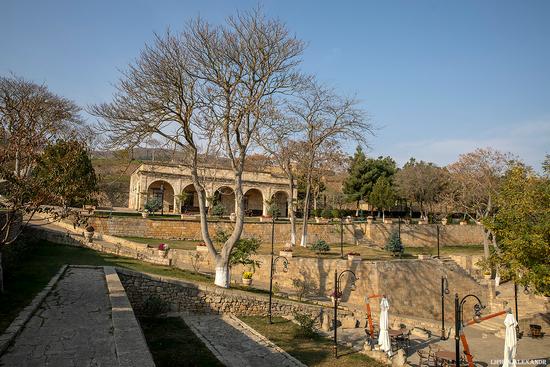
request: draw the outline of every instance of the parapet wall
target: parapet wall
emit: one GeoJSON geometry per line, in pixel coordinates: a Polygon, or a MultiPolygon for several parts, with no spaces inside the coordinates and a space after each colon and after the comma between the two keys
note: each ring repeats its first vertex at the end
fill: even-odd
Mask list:
{"type": "MultiPolygon", "coordinates": [[[[91,217],[89,221],[98,231],[104,234],[123,237],[140,237],[166,239],[184,239],[201,240],[200,220],[156,219],[133,217],[114,216],[110,218],[91,217]]],[[[343,224],[344,239],[345,243],[354,243],[381,246],[386,244],[391,233],[398,230],[398,224],[366,223],[343,224]]],[[[440,239],[440,245],[470,245],[483,243],[483,231],[481,225],[439,225],[440,239]]],[[[432,224],[425,225],[415,224],[401,224],[401,237],[404,245],[415,247],[437,245],[437,226],[432,224]]],[[[308,227],[308,236],[311,243],[318,239],[322,239],[330,243],[338,243],[340,239],[340,223],[310,223],[308,227]]],[[[256,237],[265,242],[269,242],[271,234],[271,222],[246,222],[244,226],[243,237],[256,237]]],[[[290,224],[285,222],[275,224],[275,236],[276,242],[281,243],[289,241],[290,233],[290,224]]],[[[233,227],[233,222],[222,220],[209,222],[209,230],[213,235],[218,228],[230,231],[233,227]]],[[[297,235],[300,236],[301,230],[301,225],[297,225],[297,235]]]]}

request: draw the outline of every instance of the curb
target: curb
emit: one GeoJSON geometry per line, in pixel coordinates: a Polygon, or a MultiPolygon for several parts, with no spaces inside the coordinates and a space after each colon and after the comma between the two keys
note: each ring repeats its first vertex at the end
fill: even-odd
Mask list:
{"type": "Polygon", "coordinates": [[[68,264],[64,264],[61,268],[51,279],[48,283],[34,298],[29,305],[24,308],[0,337],[0,356],[5,353],[9,346],[20,333],[25,325],[40,306],[45,298],[51,291],[68,268],[68,264]]]}

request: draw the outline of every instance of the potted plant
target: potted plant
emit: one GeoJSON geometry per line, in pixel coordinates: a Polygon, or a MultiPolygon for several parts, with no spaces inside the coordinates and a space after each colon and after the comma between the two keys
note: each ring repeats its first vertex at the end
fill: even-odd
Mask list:
{"type": "Polygon", "coordinates": [[[491,271],[487,270],[485,270],[483,274],[484,279],[489,280],[491,279],[491,271]]]}
{"type": "Polygon", "coordinates": [[[144,205],[144,212],[143,210],[142,215],[143,219],[148,217],[150,213],[155,213],[153,212],[157,211],[162,208],[162,203],[160,199],[156,197],[148,200],[144,205]]]}
{"type": "Polygon", "coordinates": [[[357,252],[350,252],[347,254],[349,262],[350,261],[362,261],[361,254],[357,252]]]}
{"type": "Polygon", "coordinates": [[[157,248],[158,252],[158,256],[163,257],[163,258],[166,257],[167,253],[169,249],[169,246],[166,244],[163,243],[159,244],[157,248]]]}
{"type": "Polygon", "coordinates": [[[293,250],[290,244],[286,244],[284,248],[279,253],[280,256],[283,256],[287,258],[292,258],[293,254],[293,250]]]}
{"type": "Polygon", "coordinates": [[[206,243],[202,242],[204,243],[198,243],[200,244],[196,245],[196,251],[199,252],[208,252],[208,249],[206,243]]]}
{"type": "Polygon", "coordinates": [[[446,225],[448,221],[446,217],[444,217],[441,221],[442,225],[446,225]]]}
{"type": "Polygon", "coordinates": [[[252,279],[253,273],[249,271],[244,271],[242,275],[242,279],[243,285],[248,286],[250,286],[252,282],[252,279]]]}
{"type": "Polygon", "coordinates": [[[93,238],[95,230],[93,226],[89,225],[85,228],[84,236],[89,243],[93,242],[93,238]]]}
{"type": "Polygon", "coordinates": [[[367,219],[367,224],[372,224],[374,219],[373,216],[368,216],[367,219]]]}

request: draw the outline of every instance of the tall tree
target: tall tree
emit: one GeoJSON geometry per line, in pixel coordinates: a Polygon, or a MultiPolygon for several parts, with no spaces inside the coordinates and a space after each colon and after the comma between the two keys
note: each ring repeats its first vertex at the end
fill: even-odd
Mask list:
{"type": "Polygon", "coordinates": [[[422,217],[427,219],[429,210],[436,203],[441,200],[449,182],[446,170],[436,166],[432,163],[421,161],[417,161],[412,157],[394,177],[394,180],[399,196],[419,205],[422,217]]]}
{"type": "Polygon", "coordinates": [[[111,137],[111,143],[136,145],[145,138],[158,135],[180,147],[190,157],[182,162],[190,167],[194,186],[198,194],[202,236],[215,263],[215,284],[221,287],[229,287],[229,257],[242,232],[244,220],[244,201],[242,175],[247,155],[264,121],[262,114],[281,95],[296,87],[299,80],[296,69],[304,46],[303,42],[290,35],[284,24],[277,20],[267,19],[256,10],[229,17],[224,24],[215,26],[199,18],[191,22],[181,34],[175,35],[168,32],[162,37],[157,36],[153,45],[147,46],[135,63],[131,65],[118,84],[113,102],[92,107],[91,112],[104,119],[103,127],[111,137]],[[218,253],[208,232],[206,187],[199,172],[199,154],[209,152],[213,146],[218,148],[229,161],[233,171],[236,206],[236,221],[233,231],[218,253]]]}
{"type": "Polygon", "coordinates": [[[498,209],[493,217],[484,217],[483,224],[498,237],[499,243],[498,251],[494,251],[491,255],[488,263],[494,267],[498,267],[501,274],[512,279],[519,284],[531,286],[536,292],[550,297],[550,178],[546,176],[539,176],[530,169],[522,165],[516,165],[507,172],[495,198],[495,203],[498,209]]]}
{"type": "Polygon", "coordinates": [[[376,182],[369,197],[369,202],[373,205],[379,209],[383,209],[382,210],[383,221],[385,218],[385,210],[389,209],[395,205],[395,201],[396,199],[394,191],[388,178],[381,176],[376,182]]]}
{"type": "Polygon", "coordinates": [[[357,147],[348,169],[348,175],[343,184],[343,193],[345,194],[348,201],[356,203],[357,213],[358,215],[360,201],[367,197],[368,183],[364,178],[364,176],[367,171],[367,162],[366,157],[359,145],[357,147]]]}
{"type": "MultiPolygon", "coordinates": [[[[497,207],[495,203],[495,198],[500,188],[505,173],[515,164],[516,160],[512,155],[488,148],[489,149],[477,149],[473,152],[461,155],[458,161],[447,166],[450,176],[451,189],[447,198],[451,205],[477,221],[482,222],[491,218],[496,213],[497,207]]],[[[489,241],[497,248],[497,239],[492,230],[484,226],[484,252],[485,258],[489,258],[489,241]]]]}
{"type": "Polygon", "coordinates": [[[300,126],[303,138],[304,149],[302,157],[304,164],[306,186],[303,209],[302,237],[300,245],[305,247],[307,243],[307,236],[309,213],[314,173],[323,161],[322,151],[329,152],[332,148],[339,146],[340,139],[347,138],[366,144],[365,134],[372,132],[372,125],[368,122],[363,110],[359,108],[357,100],[340,96],[332,90],[321,85],[313,80],[309,80],[301,92],[296,97],[289,107],[289,111],[300,126]]]}

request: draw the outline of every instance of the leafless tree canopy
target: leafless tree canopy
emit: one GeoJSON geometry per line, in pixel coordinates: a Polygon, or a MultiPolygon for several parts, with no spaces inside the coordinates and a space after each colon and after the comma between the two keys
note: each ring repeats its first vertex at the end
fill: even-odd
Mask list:
{"type": "MultiPolygon", "coordinates": [[[[91,112],[103,119],[101,128],[109,134],[111,145],[135,146],[152,135],[158,135],[180,147],[189,157],[184,163],[191,167],[195,188],[199,194],[199,205],[203,237],[210,251],[216,258],[217,268],[222,267],[227,271],[227,260],[233,246],[240,236],[244,217],[242,183],[242,171],[254,138],[264,120],[262,116],[267,107],[281,96],[295,88],[300,76],[296,70],[304,46],[302,42],[289,34],[284,24],[276,20],[267,19],[257,10],[229,17],[224,25],[214,26],[199,18],[190,22],[182,33],[174,34],[168,30],[163,36],[157,36],[154,43],[146,47],[137,60],[125,71],[117,86],[117,92],[112,102],[90,107],[91,112]],[[198,171],[200,154],[207,156],[220,154],[229,159],[235,178],[236,215],[237,219],[235,229],[219,254],[215,250],[207,230],[206,213],[206,192],[198,171]]],[[[218,279],[217,275],[216,284],[224,286],[229,285],[218,279]]]]}

